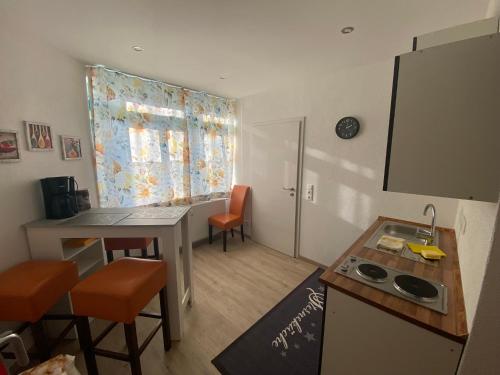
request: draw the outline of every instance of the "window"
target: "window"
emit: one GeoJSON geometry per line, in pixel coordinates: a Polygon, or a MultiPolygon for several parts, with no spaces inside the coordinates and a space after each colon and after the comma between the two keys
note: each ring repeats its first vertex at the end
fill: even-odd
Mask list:
{"type": "Polygon", "coordinates": [[[139,163],[161,163],[162,159],[161,160],[160,138],[158,130],[150,129],[141,129],[129,128],[130,148],[132,162],[139,163]]]}
{"type": "Polygon", "coordinates": [[[182,203],[226,195],[230,190],[232,181],[235,115],[235,101],[173,86],[161,82],[144,79],[102,67],[91,67],[87,75],[92,132],[94,139],[99,198],[101,207],[128,207],[156,203],[182,203]]]}

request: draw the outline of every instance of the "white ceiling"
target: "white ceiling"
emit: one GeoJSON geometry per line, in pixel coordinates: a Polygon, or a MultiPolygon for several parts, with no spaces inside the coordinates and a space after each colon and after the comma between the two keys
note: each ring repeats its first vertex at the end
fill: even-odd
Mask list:
{"type": "Polygon", "coordinates": [[[249,95],[278,85],[324,75],[339,69],[386,59],[410,49],[412,36],[484,18],[489,0],[224,0],[0,0],[0,13],[11,24],[24,29],[85,63],[106,65],[131,73],[217,94],[238,97],[249,95]],[[356,27],[354,33],[342,36],[340,29],[348,25],[356,27]],[[135,45],[141,45],[145,50],[139,54],[130,48],[135,45]],[[228,76],[225,80],[218,79],[222,75],[228,76]]]}

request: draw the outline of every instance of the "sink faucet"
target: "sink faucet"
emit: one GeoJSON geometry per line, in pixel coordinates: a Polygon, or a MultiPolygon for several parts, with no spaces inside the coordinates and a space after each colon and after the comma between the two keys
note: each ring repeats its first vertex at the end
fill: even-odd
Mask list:
{"type": "Polygon", "coordinates": [[[435,237],[435,228],[436,210],[434,205],[432,204],[427,204],[424,209],[423,214],[424,215],[426,216],[429,209],[431,209],[432,217],[431,225],[431,229],[430,231],[425,229],[419,229],[417,232],[417,236],[424,238],[427,240],[428,244],[432,244],[433,241],[435,237]]]}

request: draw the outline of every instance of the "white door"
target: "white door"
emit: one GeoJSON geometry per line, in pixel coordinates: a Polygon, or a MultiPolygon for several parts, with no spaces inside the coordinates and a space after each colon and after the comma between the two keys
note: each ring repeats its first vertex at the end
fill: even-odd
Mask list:
{"type": "Polygon", "coordinates": [[[252,239],[259,243],[279,251],[290,256],[298,256],[298,222],[300,206],[300,194],[301,176],[300,172],[302,156],[301,147],[301,133],[303,129],[304,119],[293,119],[252,125],[249,129],[250,147],[248,158],[252,191],[252,239]]]}

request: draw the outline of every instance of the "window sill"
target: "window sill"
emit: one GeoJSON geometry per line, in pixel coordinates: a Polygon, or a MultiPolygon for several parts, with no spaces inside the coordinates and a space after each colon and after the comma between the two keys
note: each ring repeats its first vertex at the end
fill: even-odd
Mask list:
{"type": "Polygon", "coordinates": [[[228,199],[229,198],[216,198],[206,201],[201,201],[193,203],[189,206],[193,207],[205,205],[210,204],[214,202],[220,201],[224,201],[228,199]]]}

